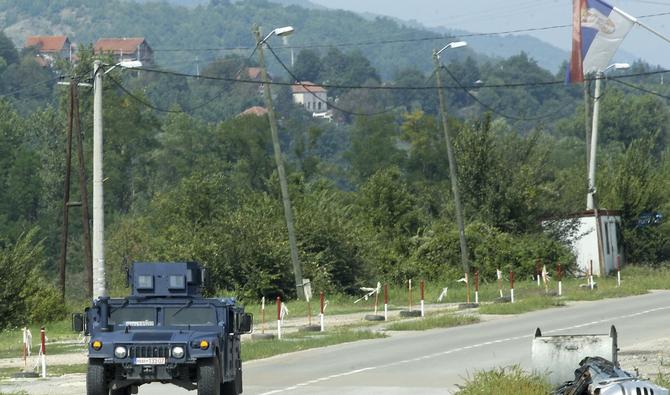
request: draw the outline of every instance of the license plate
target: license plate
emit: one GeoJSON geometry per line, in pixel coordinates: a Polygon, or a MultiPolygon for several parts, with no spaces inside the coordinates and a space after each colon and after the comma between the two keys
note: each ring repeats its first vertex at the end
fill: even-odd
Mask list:
{"type": "Polygon", "coordinates": [[[165,365],[166,361],[166,358],[162,357],[158,358],[159,357],[154,357],[150,358],[135,358],[134,363],[136,365],[165,365]]]}

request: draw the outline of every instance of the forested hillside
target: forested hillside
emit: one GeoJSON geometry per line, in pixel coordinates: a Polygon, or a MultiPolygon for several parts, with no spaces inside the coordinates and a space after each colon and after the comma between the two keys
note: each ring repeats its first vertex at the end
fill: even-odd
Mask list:
{"type": "MultiPolygon", "coordinates": [[[[444,137],[439,121],[435,75],[407,51],[381,43],[376,50],[336,46],[296,49],[295,65],[273,62],[276,72],[272,84],[295,217],[300,258],[316,289],[346,293],[377,281],[401,283],[410,277],[450,281],[461,277],[460,254],[444,137]],[[316,118],[291,101],[290,75],[328,85],[329,104],[334,106],[334,121],[316,118]],[[387,52],[398,69],[386,79],[378,67],[387,52]]],[[[113,294],[124,294],[124,268],[134,260],[198,260],[208,268],[207,292],[234,294],[244,298],[294,294],[290,256],[267,116],[238,116],[244,109],[263,104],[258,82],[234,78],[247,67],[258,65],[248,49],[237,55],[213,50],[210,61],[201,60],[200,76],[172,73],[169,52],[159,53],[156,63],[138,72],[116,68],[104,76],[106,257],[109,286],[113,294]]],[[[513,269],[521,276],[534,270],[536,259],[569,267],[575,261],[566,243],[566,229],[543,229],[544,221],[584,209],[586,194],[584,87],[565,85],[560,77],[542,68],[525,53],[499,60],[484,60],[453,50],[440,73],[445,89],[473,270],[479,270],[483,279],[494,279],[496,268],[513,269]]],[[[23,311],[61,312],[56,284],[63,206],[68,89],[57,84],[58,76],[83,82],[90,80],[93,55],[82,47],[75,66],[60,61],[53,69],[38,65],[33,50],[17,48],[0,33],[0,278],[7,286],[0,295],[0,307],[12,297],[13,306],[0,325],[30,319],[23,311]],[[25,289],[25,275],[43,287],[25,289]]],[[[661,83],[664,72],[638,61],[629,71],[611,74],[601,108],[597,188],[598,207],[622,210],[622,235],[626,262],[655,265],[670,259],[670,231],[668,223],[639,224],[640,214],[670,212],[670,162],[668,140],[670,88],[661,83]]],[[[85,1],[0,3],[3,18],[20,25],[29,14],[77,27],[77,41],[130,29],[129,35],[149,36],[170,27],[182,41],[156,41],[156,47],[190,48],[251,45],[250,25],[276,26],[279,21],[305,27],[316,22],[335,43],[345,42],[354,27],[330,22],[334,14],[288,7],[259,13],[266,3],[255,1],[182,9],[159,3],[145,6],[111,0],[96,10],[85,1]],[[212,19],[210,36],[192,35],[186,14],[199,13],[212,19]],[[238,27],[239,37],[216,34],[222,16],[238,27]]],[[[71,211],[66,296],[69,302],[85,299],[81,208],[73,207],[71,211]]],[[[92,91],[83,85],[79,90],[86,170],[91,175],[92,91]]],[[[80,200],[76,169],[71,180],[71,200],[80,200]]],[[[419,52],[430,62],[430,44],[413,44],[419,52]]],[[[378,32],[388,21],[365,25],[378,32]]]]}

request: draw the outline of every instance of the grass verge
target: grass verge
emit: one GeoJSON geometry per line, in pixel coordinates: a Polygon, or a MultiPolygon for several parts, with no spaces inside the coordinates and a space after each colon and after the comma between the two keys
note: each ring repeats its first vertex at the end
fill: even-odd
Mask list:
{"type": "Polygon", "coordinates": [[[532,373],[527,373],[517,365],[508,367],[495,369],[487,371],[477,371],[472,378],[467,378],[465,383],[456,394],[459,395],[482,395],[486,394],[507,395],[539,395],[550,394],[552,389],[544,376],[532,373]]]}
{"type": "MultiPolygon", "coordinates": [[[[61,321],[52,322],[45,325],[45,331],[47,339],[47,350],[48,354],[59,354],[79,351],[85,348],[83,344],[71,343],[59,343],[65,341],[76,341],[79,334],[72,332],[70,320],[66,319],[61,321]]],[[[0,358],[17,358],[22,356],[22,329],[20,328],[5,330],[0,332],[0,358]]],[[[29,328],[33,337],[31,352],[36,355],[39,352],[40,338],[40,325],[30,325],[29,328]]]]}
{"type": "Polygon", "coordinates": [[[562,300],[549,296],[545,296],[531,296],[515,301],[515,303],[498,303],[481,305],[479,309],[480,314],[502,314],[506,315],[513,314],[517,314],[554,307],[564,306],[565,304],[562,300]]]}
{"type": "Polygon", "coordinates": [[[308,333],[294,333],[283,336],[281,340],[274,339],[270,340],[254,340],[246,342],[242,348],[242,359],[245,361],[270,357],[275,355],[334,345],[338,344],[363,340],[384,338],[386,336],[382,334],[370,331],[357,331],[344,329],[322,332],[308,333]]]}
{"type": "MultiPolygon", "coordinates": [[[[49,377],[56,376],[61,376],[66,374],[79,373],[85,373],[87,369],[87,364],[73,364],[69,365],[49,365],[47,369],[47,374],[49,377]]],[[[24,370],[20,367],[12,367],[10,368],[0,368],[0,379],[10,378],[15,374],[24,370]]]]}
{"type": "Polygon", "coordinates": [[[450,313],[448,314],[437,314],[427,316],[421,319],[393,322],[386,327],[387,330],[396,331],[419,331],[437,328],[445,328],[471,324],[479,322],[480,320],[478,316],[457,314],[450,313]]]}

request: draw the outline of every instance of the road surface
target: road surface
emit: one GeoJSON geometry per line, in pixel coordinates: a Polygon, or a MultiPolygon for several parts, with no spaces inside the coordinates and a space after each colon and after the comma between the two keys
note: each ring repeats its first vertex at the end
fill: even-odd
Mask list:
{"type": "MultiPolygon", "coordinates": [[[[352,343],[279,356],[263,360],[253,361],[244,364],[244,395],[304,394],[450,394],[476,370],[519,364],[529,370],[531,341],[537,327],[541,328],[543,334],[609,333],[610,325],[617,326],[620,348],[668,335],[670,326],[670,291],[660,291],[640,296],[591,302],[579,302],[567,307],[546,310],[497,319],[462,327],[396,334],[389,338],[352,343]]],[[[173,395],[190,393],[169,385],[153,384],[140,387],[140,395],[173,395]]],[[[634,367],[622,367],[630,370],[634,367]]]]}

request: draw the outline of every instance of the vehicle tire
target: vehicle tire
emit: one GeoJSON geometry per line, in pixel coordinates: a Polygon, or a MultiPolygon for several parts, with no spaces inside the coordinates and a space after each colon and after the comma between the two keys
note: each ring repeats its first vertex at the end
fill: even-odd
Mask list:
{"type": "Polygon", "coordinates": [[[221,385],[221,373],[219,365],[218,358],[214,357],[215,358],[199,360],[197,368],[197,395],[220,395],[221,385]]]}
{"type": "Polygon", "coordinates": [[[131,395],[131,386],[128,386],[123,388],[109,391],[109,395],[131,395]]]}
{"type": "Polygon", "coordinates": [[[87,395],[108,395],[109,393],[108,384],[104,365],[102,360],[94,359],[90,359],[88,365],[86,380],[86,391],[87,395]]]}
{"type": "Polygon", "coordinates": [[[221,384],[221,395],[237,395],[241,392],[238,392],[236,384],[237,378],[234,380],[222,383],[221,384]]]}

